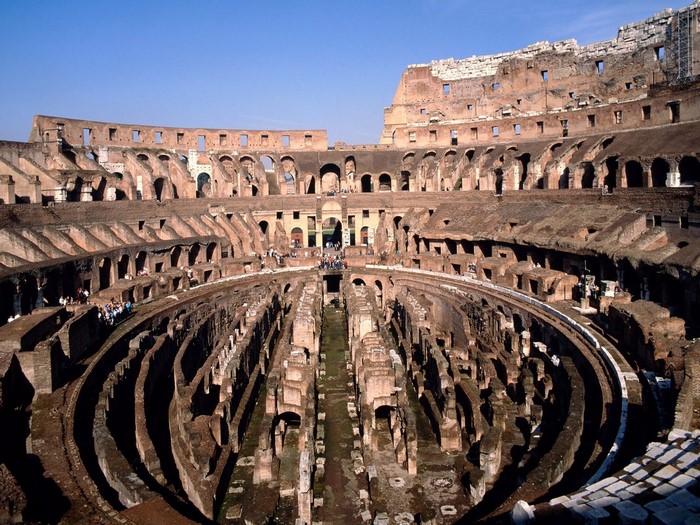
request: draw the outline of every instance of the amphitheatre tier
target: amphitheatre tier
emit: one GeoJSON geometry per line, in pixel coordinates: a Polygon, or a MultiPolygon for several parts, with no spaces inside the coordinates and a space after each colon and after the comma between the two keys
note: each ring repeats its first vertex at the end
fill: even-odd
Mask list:
{"type": "MultiPolygon", "coordinates": [[[[346,312],[351,348],[345,352],[354,387],[345,395],[357,397],[349,419],[361,438],[349,460],[359,472],[355,518],[413,511],[447,524],[462,515],[494,519],[506,516],[517,500],[530,501],[569,493],[596,476],[622,467],[651,440],[675,427],[693,428],[694,400],[687,368],[694,358],[683,334],[696,329],[698,248],[696,226],[697,188],[617,189],[608,196],[597,190],[435,193],[428,206],[424,194],[394,193],[167,201],[58,203],[53,206],[19,205],[2,207],[2,232],[11,251],[4,254],[3,311],[25,308],[27,314],[0,328],[3,340],[14,341],[5,370],[7,385],[30,381],[29,391],[44,392],[32,406],[32,452],[61,490],[55,509],[68,508],[62,518],[78,521],[83,507],[109,521],[137,522],[167,507],[184,521],[247,515],[249,507],[235,498],[239,488],[274,516],[319,516],[320,502],[341,490],[322,478],[328,467],[323,439],[331,439],[320,409],[326,356],[320,352],[322,304],[340,302],[346,312]],[[302,245],[284,252],[279,235],[267,236],[259,223],[286,215],[314,216],[318,223],[364,215],[377,219],[373,243],[342,247],[345,270],[317,270],[321,249],[302,245]],[[602,345],[614,352],[615,341],[627,341],[612,367],[558,319],[509,296],[509,289],[608,333],[602,345]],[[428,413],[434,442],[463,472],[424,477],[431,459],[412,448],[417,410],[428,413]],[[312,460],[304,500],[296,484],[275,477],[289,471],[287,433],[312,460]],[[102,344],[104,334],[91,328],[104,304],[114,301],[138,305],[102,344]],[[407,483],[416,491],[438,479],[452,489],[436,490],[432,506],[389,496],[393,483],[407,483]],[[373,393],[379,378],[408,381],[422,405],[373,393]],[[391,442],[397,466],[380,472],[372,491],[370,463],[391,442]],[[269,415],[252,418],[251,403],[264,382],[279,394],[267,403],[269,415]],[[58,304],[72,282],[90,291],[89,304],[58,304]],[[675,385],[672,396],[650,403],[651,393],[661,377],[675,385]],[[364,376],[384,361],[358,361],[366,344],[387,361],[370,380],[364,376]],[[245,427],[248,435],[271,435],[251,449],[243,440],[245,427]],[[575,432],[561,415],[587,414],[575,432]],[[363,339],[367,333],[382,334],[386,351],[363,339]],[[369,299],[348,300],[358,286],[370,292],[369,299]],[[590,294],[581,289],[588,275],[600,289],[590,294]],[[561,433],[581,435],[580,447],[558,437],[561,433]],[[77,382],[70,379],[71,369],[87,365],[77,382]],[[472,281],[501,288],[473,291],[472,281]],[[534,480],[516,489],[513,475],[534,480]],[[371,395],[378,396],[373,409],[360,406],[371,395]],[[304,294],[316,298],[300,311],[304,294]]],[[[28,402],[27,393],[10,399],[20,407],[28,402]]]]}
{"type": "Polygon", "coordinates": [[[699,2],[621,28],[617,38],[583,47],[572,41],[540,43],[513,53],[408,66],[386,115],[381,144],[328,146],[326,130],[193,129],[36,115],[28,143],[0,141],[0,522],[51,523],[351,523],[404,524],[576,522],[595,523],[666,523],[699,518],[700,201],[699,2]]]}

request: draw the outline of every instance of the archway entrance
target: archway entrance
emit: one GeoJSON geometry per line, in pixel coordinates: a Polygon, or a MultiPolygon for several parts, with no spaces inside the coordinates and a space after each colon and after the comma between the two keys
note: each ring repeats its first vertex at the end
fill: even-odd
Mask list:
{"type": "Polygon", "coordinates": [[[653,162],[651,167],[652,179],[652,187],[665,187],[666,185],[667,176],[670,170],[668,162],[661,158],[656,158],[653,162]]]}
{"type": "Polygon", "coordinates": [[[342,222],[333,217],[331,217],[324,220],[322,226],[323,247],[327,248],[338,244],[342,245],[342,222]]]}

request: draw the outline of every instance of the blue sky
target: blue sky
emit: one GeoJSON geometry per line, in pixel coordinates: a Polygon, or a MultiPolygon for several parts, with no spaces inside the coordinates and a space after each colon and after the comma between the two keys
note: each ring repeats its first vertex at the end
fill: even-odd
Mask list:
{"type": "Polygon", "coordinates": [[[588,0],[584,2],[548,1],[482,0],[281,0],[274,2],[253,0],[0,0],[0,140],[27,141],[34,113],[131,124],[234,129],[327,129],[330,143],[341,140],[349,144],[377,143],[382,129],[384,107],[390,105],[400,76],[407,65],[445,58],[458,58],[515,50],[537,41],[575,38],[582,45],[614,37],[619,26],[647,18],[663,9],[685,7],[693,0],[588,0]]]}

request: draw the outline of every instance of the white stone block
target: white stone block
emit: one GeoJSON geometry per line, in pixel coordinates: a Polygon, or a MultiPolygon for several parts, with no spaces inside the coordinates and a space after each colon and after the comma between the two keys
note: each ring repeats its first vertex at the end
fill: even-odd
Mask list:
{"type": "Polygon", "coordinates": [[[440,511],[442,516],[453,516],[457,514],[457,510],[455,506],[451,505],[444,505],[440,507],[440,511]]]}

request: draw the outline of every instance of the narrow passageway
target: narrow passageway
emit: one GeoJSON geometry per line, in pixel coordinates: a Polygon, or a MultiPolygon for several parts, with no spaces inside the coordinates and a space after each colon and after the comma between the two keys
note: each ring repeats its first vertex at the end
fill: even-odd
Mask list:
{"type": "Polygon", "coordinates": [[[367,490],[366,475],[362,472],[356,475],[353,462],[359,453],[359,437],[353,433],[353,421],[348,412],[348,402],[354,403],[354,390],[351,377],[347,368],[349,349],[347,343],[347,332],[343,309],[329,306],[324,308],[321,348],[326,373],[320,377],[318,406],[320,414],[325,414],[324,430],[325,470],[322,483],[315,483],[314,489],[315,497],[323,497],[323,505],[315,509],[314,518],[326,524],[337,524],[362,523],[360,512],[365,508],[360,499],[360,490],[367,490]]]}

